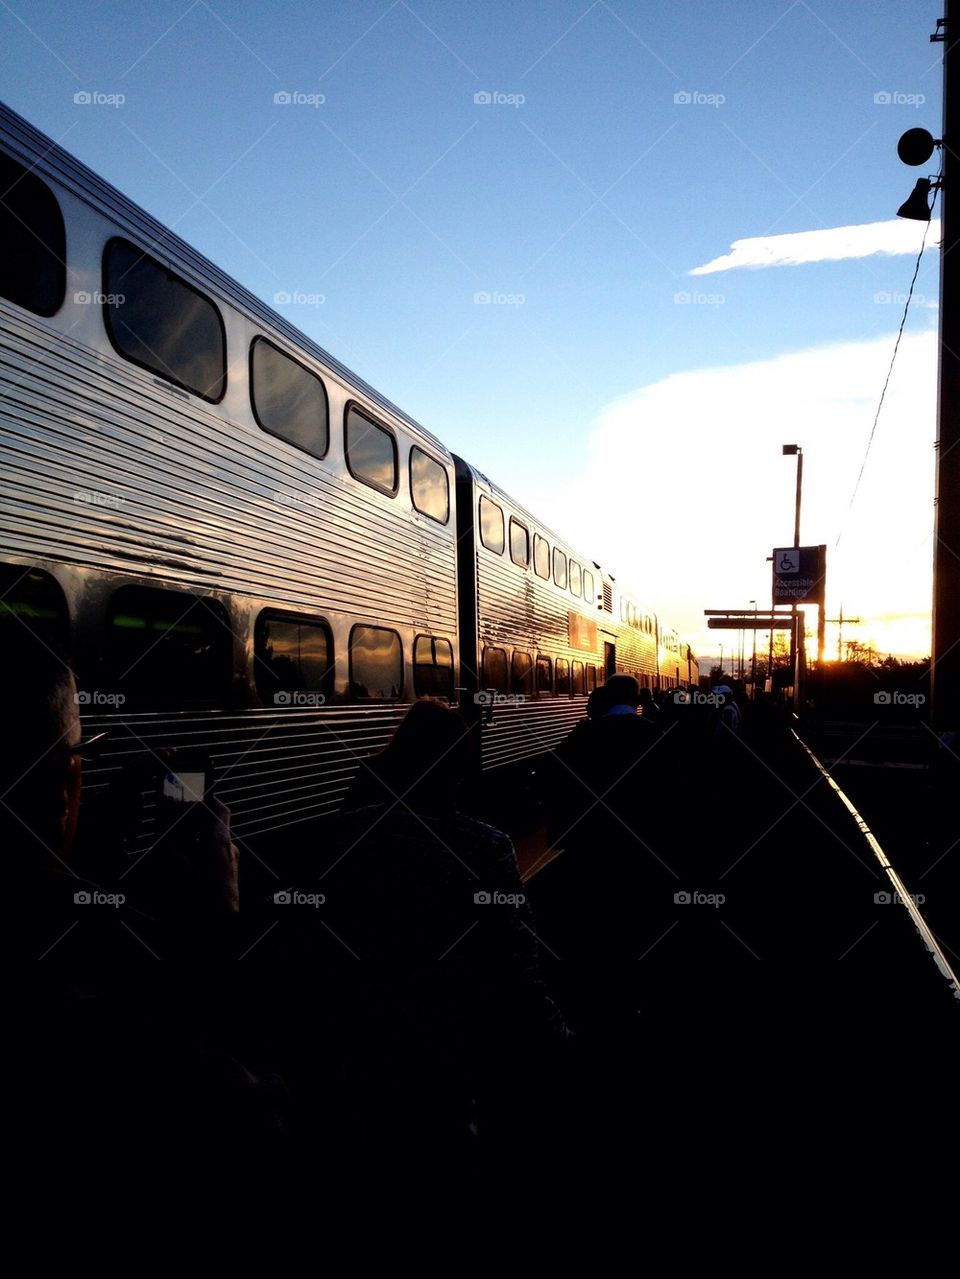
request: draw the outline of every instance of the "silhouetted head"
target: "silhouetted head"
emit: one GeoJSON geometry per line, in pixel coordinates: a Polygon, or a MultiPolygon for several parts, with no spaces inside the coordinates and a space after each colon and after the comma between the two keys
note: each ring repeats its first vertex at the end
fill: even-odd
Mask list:
{"type": "Polygon", "coordinates": [[[604,698],[608,709],[617,705],[627,705],[637,709],[640,701],[640,688],[638,682],[634,676],[622,672],[609,677],[604,686],[604,698]]]}
{"type": "Polygon", "coordinates": [[[394,793],[410,806],[449,807],[455,804],[458,787],[469,774],[472,746],[469,727],[461,714],[443,702],[428,698],[422,698],[412,705],[379,758],[379,774],[394,793]]]}
{"type": "Polygon", "coordinates": [[[0,708],[0,826],[5,841],[23,849],[31,862],[38,853],[43,861],[43,848],[57,860],[69,853],[75,837],[80,798],[80,719],[74,678],[68,665],[27,633],[4,637],[8,678],[0,708]]]}

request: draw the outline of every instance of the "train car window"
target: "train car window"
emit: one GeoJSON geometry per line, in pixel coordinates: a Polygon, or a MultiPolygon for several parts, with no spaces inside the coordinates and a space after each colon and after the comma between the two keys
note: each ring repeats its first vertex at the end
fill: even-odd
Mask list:
{"type": "Polygon", "coordinates": [[[115,237],[106,246],[103,267],[103,313],[107,333],[113,346],[123,357],[214,404],[221,401],[226,389],[226,337],[222,318],[216,306],[199,291],[130,242],[115,237]]]}
{"type": "Polygon", "coordinates": [[[352,697],[358,700],[396,700],[401,697],[403,688],[403,656],[400,636],[394,631],[383,628],[358,625],[352,628],[349,641],[350,659],[350,688],[352,697]]]}
{"type": "Polygon", "coordinates": [[[0,568],[0,652],[9,653],[14,645],[19,645],[28,631],[38,644],[59,654],[66,654],[68,647],[68,613],[64,594],[55,579],[39,569],[29,569],[19,565],[2,564],[0,568]]]}
{"type": "Polygon", "coordinates": [[[334,667],[332,641],[328,627],[323,622],[264,610],[258,617],[254,632],[254,674],[256,689],[265,704],[313,706],[322,705],[332,690],[334,667]],[[295,692],[307,692],[313,696],[294,699],[291,695],[295,692]]]}
{"type": "Polygon", "coordinates": [[[593,574],[588,570],[584,570],[583,579],[583,591],[584,599],[594,605],[596,604],[595,587],[593,574]]]}
{"type": "Polygon", "coordinates": [[[584,664],[580,661],[574,660],[572,663],[571,675],[572,681],[572,692],[577,695],[582,695],[586,693],[586,686],[584,664]]]}
{"type": "Polygon", "coordinates": [[[410,453],[410,481],[412,502],[415,509],[442,524],[447,524],[449,517],[449,478],[445,468],[417,447],[413,446],[410,453]]]}
{"type": "Polygon", "coordinates": [[[533,693],[534,669],[532,656],[526,652],[515,650],[512,657],[511,681],[513,693],[528,698],[533,693]]]}
{"type": "Polygon", "coordinates": [[[452,700],[454,691],[453,650],[449,640],[420,634],[414,641],[414,686],[416,696],[430,696],[452,700]]]}
{"type": "Polygon", "coordinates": [[[321,379],[261,336],[252,342],[250,356],[251,403],[255,419],[262,429],[288,442],[317,458],[322,458],[327,454],[329,443],[328,404],[326,390],[321,379]]]}
{"type": "Polygon", "coordinates": [[[501,508],[485,496],[481,495],[479,502],[479,516],[481,540],[486,548],[498,554],[502,554],[504,549],[504,517],[501,508]]]}
{"type": "Polygon", "coordinates": [[[111,690],[127,699],[119,705],[141,708],[161,705],[223,702],[230,691],[232,634],[225,609],[216,601],[169,590],[123,586],[113,593],[108,605],[105,653],[105,671],[111,690]]]}
{"type": "Polygon", "coordinates": [[[569,564],[569,588],[576,597],[582,597],[582,573],[581,566],[576,562],[570,559],[569,564]]]}
{"type": "Polygon", "coordinates": [[[4,246],[0,261],[0,295],[37,315],[51,316],[59,310],[64,300],[66,281],[66,243],[64,222],[57,199],[46,183],[11,157],[0,153],[0,241],[4,246]]]}
{"type": "Polygon", "coordinates": [[[550,566],[550,549],[548,541],[536,533],[534,539],[534,568],[537,575],[548,581],[551,575],[550,566]]]}
{"type": "Polygon", "coordinates": [[[570,664],[567,659],[559,658],[556,661],[556,690],[557,694],[570,694],[571,690],[570,671],[570,664]]]}
{"type": "Polygon", "coordinates": [[[586,684],[588,693],[592,693],[597,687],[597,667],[591,663],[586,666],[586,684]]]}
{"type": "Polygon", "coordinates": [[[502,648],[485,647],[483,651],[483,689],[491,689],[504,694],[508,694],[508,669],[506,653],[502,648]]]}
{"type": "Polygon", "coordinates": [[[548,657],[538,656],[536,666],[536,689],[538,693],[552,693],[552,660],[548,657]]]}
{"type": "Polygon", "coordinates": [[[346,425],[346,458],[349,469],[354,477],[391,496],[396,494],[398,486],[397,444],[393,433],[374,422],[352,405],[347,408],[346,425]]]}
{"type": "Polygon", "coordinates": [[[512,516],[510,522],[510,552],[512,561],[525,569],[529,564],[530,558],[530,546],[529,533],[526,527],[512,516]]]}
{"type": "Polygon", "coordinates": [[[561,588],[565,588],[567,584],[567,560],[565,555],[558,548],[554,548],[553,555],[553,571],[555,583],[561,588]]]}

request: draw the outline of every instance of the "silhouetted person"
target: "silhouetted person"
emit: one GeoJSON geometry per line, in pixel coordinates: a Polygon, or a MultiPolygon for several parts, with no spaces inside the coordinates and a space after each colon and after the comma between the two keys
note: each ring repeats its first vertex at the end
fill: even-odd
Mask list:
{"type": "Polygon", "coordinates": [[[551,844],[564,850],[562,871],[572,906],[564,942],[564,955],[573,957],[567,968],[582,1021],[625,1016],[630,1013],[630,983],[639,957],[667,927],[673,907],[673,893],[682,883],[678,865],[683,853],[683,840],[677,837],[677,815],[671,804],[672,786],[666,747],[671,738],[637,714],[640,691],[635,677],[618,673],[604,684],[606,713],[597,719],[581,722],[555,751],[552,762],[551,844]]]}
{"type": "Polygon", "coordinates": [[[175,1150],[187,1163],[243,1155],[264,1158],[274,1146],[276,1111],[262,1104],[258,1083],[205,1026],[204,992],[218,997],[222,987],[208,984],[193,964],[214,953],[201,939],[236,912],[236,861],[229,837],[227,811],[219,806],[207,825],[197,826],[191,852],[201,872],[191,881],[201,900],[189,911],[164,919],[134,886],[133,877],[107,882],[84,879],[71,865],[81,806],[82,755],[92,746],[82,738],[75,682],[67,663],[25,633],[4,636],[6,653],[16,673],[3,698],[0,738],[0,827],[5,857],[2,897],[7,947],[22,964],[6,1008],[24,1094],[17,1119],[25,1119],[23,1158],[53,1168],[71,1184],[73,1172],[86,1172],[90,1151],[79,1138],[85,1132],[105,1165],[144,1175],[175,1150]]]}
{"type": "Polygon", "coordinates": [[[639,689],[639,706],[640,712],[644,719],[655,726],[660,726],[662,715],[660,708],[657,704],[650,689],[644,687],[639,689]]]}
{"type": "Polygon", "coordinates": [[[516,1082],[525,1060],[549,1061],[566,1036],[565,1027],[540,978],[535,928],[509,836],[458,811],[458,791],[468,771],[473,743],[463,716],[442,703],[423,698],[412,706],[387,748],[372,760],[352,796],[373,800],[342,817],[335,867],[321,880],[330,908],[331,925],[359,961],[348,1073],[368,1143],[398,1149],[414,1141],[453,1150],[470,1143],[471,1124],[483,1135],[525,1123],[531,1097],[516,1082]]]}

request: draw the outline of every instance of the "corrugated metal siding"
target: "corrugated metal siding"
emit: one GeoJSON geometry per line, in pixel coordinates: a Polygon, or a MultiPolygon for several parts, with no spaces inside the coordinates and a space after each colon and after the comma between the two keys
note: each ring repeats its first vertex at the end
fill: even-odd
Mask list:
{"type": "Polygon", "coordinates": [[[4,476],[0,508],[4,547],[16,553],[55,557],[108,569],[155,573],[192,588],[256,594],[302,607],[340,610],[399,624],[415,618],[428,628],[452,635],[456,625],[453,525],[413,519],[404,505],[336,473],[265,434],[235,428],[196,403],[182,404],[159,389],[151,394],[149,375],[55,335],[4,306],[0,345],[0,461],[4,476]]]}
{"type": "MultiPolygon", "coordinates": [[[[549,656],[555,663],[557,656],[601,665],[600,653],[570,648],[568,614],[577,607],[574,598],[536,576],[532,569],[524,570],[513,564],[508,555],[495,556],[481,547],[477,553],[479,624],[481,651],[484,646],[505,647],[510,658],[514,649],[549,656]]],[[[517,705],[495,706],[492,721],[482,727],[483,766],[486,770],[535,756],[555,747],[587,712],[585,696],[540,695],[517,705]]]]}

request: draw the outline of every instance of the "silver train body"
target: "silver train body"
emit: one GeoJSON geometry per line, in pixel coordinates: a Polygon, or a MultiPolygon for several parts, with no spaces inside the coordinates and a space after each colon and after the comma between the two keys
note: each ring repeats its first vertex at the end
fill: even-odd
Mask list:
{"type": "Polygon", "coordinates": [[[85,732],[108,732],[107,748],[86,774],[93,798],[132,760],[183,747],[205,751],[216,765],[217,794],[231,807],[238,836],[252,838],[335,813],[362,757],[382,747],[410,702],[423,693],[450,697],[480,726],[483,772],[509,785],[584,715],[588,690],[615,669],[630,670],[651,688],[697,680],[693,654],[591,560],[569,546],[428,432],[135,205],[11,111],[0,107],[4,228],[15,236],[13,267],[0,268],[0,603],[5,627],[27,626],[68,648],[76,670],[85,732]],[[169,346],[158,347],[136,332],[136,318],[169,306],[169,346]],[[504,549],[488,545],[481,523],[495,506],[503,514],[504,549]],[[326,403],[325,432],[303,435],[304,405],[326,403]],[[220,354],[198,361],[191,352],[202,331],[220,354]],[[275,417],[287,403],[297,411],[296,429],[275,417]],[[529,537],[528,563],[523,564],[521,526],[529,537]]]}

